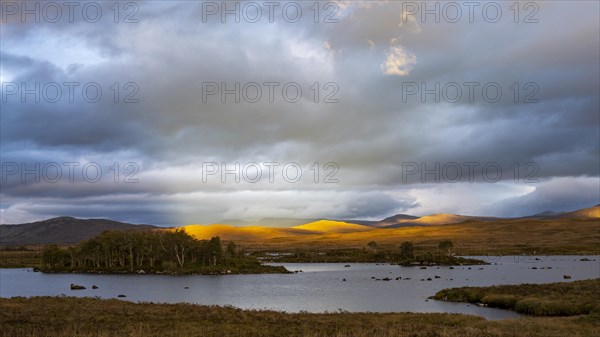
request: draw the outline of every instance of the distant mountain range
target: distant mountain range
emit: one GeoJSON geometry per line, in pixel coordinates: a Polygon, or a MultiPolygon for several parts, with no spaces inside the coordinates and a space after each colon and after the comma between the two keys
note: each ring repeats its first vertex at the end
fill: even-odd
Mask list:
{"type": "MultiPolygon", "coordinates": [[[[600,219],[600,205],[571,212],[544,212],[520,218],[503,218],[468,216],[452,214],[434,214],[422,217],[400,214],[378,221],[352,220],[268,218],[255,221],[225,220],[218,224],[200,225],[196,224],[180,227],[201,240],[220,235],[225,240],[257,241],[266,240],[276,240],[280,238],[299,240],[310,236],[331,235],[350,237],[358,235],[366,237],[387,229],[400,229],[406,227],[423,227],[478,223],[523,223],[529,221],[544,221],[553,222],[560,221],[600,219]]],[[[0,244],[7,245],[40,244],[54,243],[59,244],[73,244],[92,237],[106,230],[126,231],[131,230],[164,230],[165,228],[148,225],[137,225],[103,219],[79,219],[71,217],[59,217],[32,223],[0,226],[0,244]]]]}

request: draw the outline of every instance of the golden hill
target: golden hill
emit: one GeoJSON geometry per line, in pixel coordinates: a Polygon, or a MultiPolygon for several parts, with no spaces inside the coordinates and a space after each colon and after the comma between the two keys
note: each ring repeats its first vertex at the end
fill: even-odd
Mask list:
{"type": "Polygon", "coordinates": [[[301,225],[292,227],[292,228],[301,230],[305,230],[322,233],[346,233],[355,232],[375,230],[371,227],[362,225],[339,221],[327,220],[321,220],[301,225]]]}
{"type": "Polygon", "coordinates": [[[236,227],[228,225],[217,224],[211,225],[204,225],[194,224],[185,226],[179,228],[198,239],[209,239],[215,236],[220,236],[223,240],[246,241],[261,241],[279,237],[294,236],[300,236],[308,234],[312,234],[312,232],[303,232],[303,231],[290,228],[282,228],[260,227],[256,226],[248,227],[236,227]]]}
{"type": "Polygon", "coordinates": [[[244,241],[260,241],[278,238],[288,238],[312,236],[321,234],[338,233],[347,233],[373,230],[374,228],[366,226],[338,221],[322,220],[306,224],[289,228],[264,227],[258,226],[238,227],[225,224],[219,224],[205,225],[195,224],[179,227],[191,235],[199,239],[210,239],[211,237],[218,236],[225,240],[244,241]]]}
{"type": "Polygon", "coordinates": [[[600,205],[596,205],[596,206],[579,210],[565,214],[563,217],[584,218],[600,218],[600,205]]]}
{"type": "Polygon", "coordinates": [[[434,215],[424,216],[414,220],[410,220],[411,223],[415,223],[431,225],[436,225],[453,224],[463,222],[472,218],[472,217],[453,214],[432,214],[434,215]]]}

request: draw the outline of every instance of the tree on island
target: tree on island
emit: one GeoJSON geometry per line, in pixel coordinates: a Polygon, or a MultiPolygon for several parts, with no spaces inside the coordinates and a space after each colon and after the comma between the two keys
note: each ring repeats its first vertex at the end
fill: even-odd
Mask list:
{"type": "Polygon", "coordinates": [[[378,244],[374,241],[370,241],[367,245],[370,247],[374,254],[375,253],[376,253],[378,246],[378,244]]]}
{"type": "Polygon", "coordinates": [[[401,258],[405,260],[409,260],[414,259],[414,257],[415,247],[413,243],[408,241],[404,241],[400,246],[400,254],[401,258]]]}
{"type": "Polygon", "coordinates": [[[438,247],[441,250],[448,256],[451,255],[451,251],[454,246],[452,241],[449,240],[446,240],[439,242],[438,247]]]}
{"type": "Polygon", "coordinates": [[[232,258],[236,257],[237,253],[237,249],[236,244],[232,241],[228,243],[226,250],[229,257],[232,258]]]}

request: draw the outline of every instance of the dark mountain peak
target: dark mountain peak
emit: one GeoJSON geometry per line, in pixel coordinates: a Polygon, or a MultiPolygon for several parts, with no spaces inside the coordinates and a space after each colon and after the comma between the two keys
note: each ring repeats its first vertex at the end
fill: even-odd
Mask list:
{"type": "Polygon", "coordinates": [[[563,213],[564,212],[559,212],[548,210],[538,213],[537,213],[532,216],[553,216],[558,215],[563,213]]]}
{"type": "Polygon", "coordinates": [[[392,221],[405,220],[413,220],[418,218],[420,217],[404,214],[397,214],[390,217],[383,219],[382,222],[392,221]]]}
{"type": "Polygon", "coordinates": [[[45,220],[46,221],[62,221],[60,220],[68,221],[77,220],[76,218],[69,216],[61,216],[57,217],[45,220]]]}
{"type": "Polygon", "coordinates": [[[45,220],[25,224],[7,225],[0,226],[0,244],[16,245],[29,244],[65,244],[76,243],[93,237],[106,230],[118,231],[139,230],[151,230],[159,227],[148,225],[138,225],[120,222],[107,219],[80,219],[68,216],[62,216],[45,220]]]}

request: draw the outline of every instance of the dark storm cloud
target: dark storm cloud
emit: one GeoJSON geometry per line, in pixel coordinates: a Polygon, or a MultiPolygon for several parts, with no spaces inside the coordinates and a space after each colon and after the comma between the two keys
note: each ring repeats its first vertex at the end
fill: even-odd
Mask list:
{"type": "Polygon", "coordinates": [[[573,179],[561,178],[556,178],[545,184],[539,186],[533,191],[522,196],[509,198],[498,202],[487,209],[490,214],[497,214],[505,216],[524,216],[549,211],[570,211],[594,206],[600,203],[600,198],[598,194],[600,187],[597,179],[589,178],[577,178],[573,179]]]}
{"type": "MultiPolygon", "coordinates": [[[[49,211],[62,200],[81,198],[105,198],[93,212],[77,210],[78,215],[97,214],[105,206],[113,216],[145,222],[178,220],[191,222],[237,216],[244,217],[307,215],[318,217],[377,217],[408,210],[417,203],[421,212],[453,209],[438,204],[433,194],[424,193],[416,200],[417,190],[429,191],[418,174],[407,177],[402,164],[466,163],[496,163],[504,170],[500,183],[514,181],[510,167],[535,163],[540,184],[557,177],[591,177],[597,181],[600,164],[598,30],[598,3],[540,3],[539,24],[515,24],[510,17],[495,24],[462,22],[457,24],[410,21],[402,24],[401,2],[340,2],[339,24],[316,24],[307,19],[293,25],[276,16],[275,22],[224,24],[215,19],[203,24],[201,2],[140,2],[139,23],[115,23],[108,17],[95,24],[85,22],[33,23],[10,22],[2,25],[2,81],[20,83],[98,83],[104,92],[100,101],[91,104],[77,94],[73,102],[21,102],[15,94],[2,103],[1,126],[2,162],[30,163],[67,162],[97,162],[103,167],[134,162],[140,166],[139,184],[114,184],[108,177],[92,185],[84,181],[51,183],[13,180],[3,183],[2,196],[12,198],[9,205],[3,201],[3,223],[30,214],[76,214],[61,206],[60,212],[49,211]],[[297,162],[307,167],[314,163],[337,162],[339,183],[333,185],[278,182],[272,185],[205,183],[198,178],[202,162],[271,162],[297,162]],[[304,91],[303,100],[289,104],[277,93],[274,103],[222,103],[217,95],[203,103],[203,82],[261,83],[270,81],[299,83],[304,91]],[[479,93],[469,102],[466,93],[455,103],[414,95],[403,98],[407,83],[433,85],[470,82],[496,83],[504,90],[501,99],[490,104],[479,93]],[[309,87],[314,83],[337,83],[339,103],[313,103],[309,87]],[[268,192],[294,191],[271,208],[252,202],[253,211],[243,210],[249,198],[266,202],[268,192]],[[322,215],[311,199],[326,200],[335,190],[341,195],[335,208],[321,206],[322,215]],[[123,103],[125,84],[131,82],[138,86],[137,103],[123,103]],[[523,103],[526,82],[535,83],[537,103],[523,103]],[[31,195],[47,198],[47,209],[22,203],[31,195]],[[223,203],[219,208],[191,207],[193,201],[206,202],[212,198],[223,203]],[[121,89],[120,103],[114,103],[110,86],[117,81],[121,89]],[[165,212],[143,212],[139,197],[165,212]],[[111,195],[127,196],[117,208],[110,208],[111,195]],[[510,87],[516,81],[522,86],[517,104],[510,87]],[[303,213],[290,206],[292,202],[309,205],[303,213]]],[[[478,169],[473,179],[486,187],[470,184],[466,173],[460,180],[473,190],[479,188],[494,193],[478,169]]],[[[534,199],[521,199],[524,211],[538,208],[534,199]]],[[[483,209],[482,204],[467,211],[483,209]]]]}

